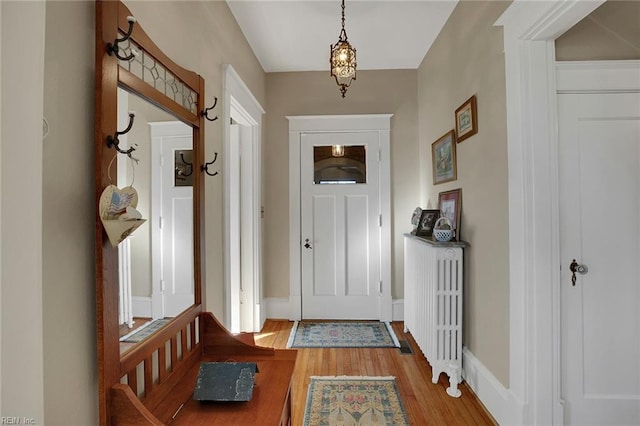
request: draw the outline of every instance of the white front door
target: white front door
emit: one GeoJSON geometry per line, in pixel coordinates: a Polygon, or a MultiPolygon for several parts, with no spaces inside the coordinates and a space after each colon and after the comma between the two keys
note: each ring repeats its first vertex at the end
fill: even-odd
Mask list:
{"type": "Polygon", "coordinates": [[[640,93],[618,93],[614,94],[558,94],[559,114],[559,132],[561,283],[561,345],[562,398],[564,402],[564,423],[575,425],[640,425],[640,238],[640,93]],[[574,285],[570,265],[575,260],[577,265],[584,265],[589,269],[576,272],[574,285]]]}
{"type": "Polygon", "coordinates": [[[327,132],[323,133],[302,133],[300,149],[301,213],[302,317],[306,319],[380,319],[380,210],[380,182],[379,137],[377,132],[327,132]],[[333,151],[334,147],[341,147],[343,153],[333,151]]]}
{"type": "Polygon", "coordinates": [[[193,178],[200,172],[197,165],[193,163],[192,129],[180,122],[153,124],[152,129],[152,145],[159,148],[159,156],[153,156],[152,165],[152,221],[158,225],[152,230],[152,265],[154,281],[158,279],[159,283],[160,297],[154,294],[153,301],[160,300],[160,307],[154,302],[154,317],[174,317],[193,304],[195,299],[194,289],[193,236],[193,178]]]}

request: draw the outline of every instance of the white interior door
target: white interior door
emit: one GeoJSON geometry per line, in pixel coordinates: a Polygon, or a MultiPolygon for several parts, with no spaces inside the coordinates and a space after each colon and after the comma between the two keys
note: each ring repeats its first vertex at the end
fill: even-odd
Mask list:
{"type": "Polygon", "coordinates": [[[338,132],[334,133],[305,133],[301,135],[300,160],[301,194],[301,217],[302,317],[308,319],[380,319],[380,216],[379,141],[377,132],[338,132]],[[343,157],[334,156],[331,152],[333,146],[341,146],[345,151],[343,157]]]}
{"type": "Polygon", "coordinates": [[[152,227],[152,270],[153,292],[152,301],[154,318],[163,317],[174,317],[193,304],[195,299],[194,289],[193,204],[193,187],[191,182],[198,170],[192,159],[192,129],[180,122],[152,124],[152,146],[157,155],[152,155],[152,222],[157,225],[152,227]]]}
{"type": "Polygon", "coordinates": [[[640,275],[638,267],[640,261],[640,93],[619,93],[615,94],[558,94],[559,111],[560,229],[562,276],[561,283],[561,365],[565,423],[575,425],[623,425],[640,424],[640,275]],[[588,266],[587,274],[577,272],[574,286],[570,267],[574,258],[577,264],[588,266]]]}

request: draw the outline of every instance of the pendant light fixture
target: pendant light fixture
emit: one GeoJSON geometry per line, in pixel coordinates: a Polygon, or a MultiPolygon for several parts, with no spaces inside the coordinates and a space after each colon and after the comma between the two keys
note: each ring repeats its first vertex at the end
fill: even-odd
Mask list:
{"type": "Polygon", "coordinates": [[[335,79],[339,87],[343,98],[344,98],[347,90],[353,80],[356,80],[356,49],[351,46],[348,40],[345,28],[345,0],[342,0],[342,28],[337,43],[330,46],[331,50],[330,60],[331,74],[335,79]]]}
{"type": "Polygon", "coordinates": [[[343,157],[344,155],[344,145],[332,145],[332,156],[335,157],[343,157]]]}

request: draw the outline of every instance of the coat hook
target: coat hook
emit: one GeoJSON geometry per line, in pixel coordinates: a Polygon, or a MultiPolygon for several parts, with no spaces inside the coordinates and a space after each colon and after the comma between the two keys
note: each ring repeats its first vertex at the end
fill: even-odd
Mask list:
{"type": "Polygon", "coordinates": [[[181,151],[180,156],[182,163],[189,167],[189,173],[186,173],[176,166],[176,173],[181,176],[186,177],[192,175],[193,171],[193,164],[186,161],[184,157],[184,153],[182,152],[181,151]]]}
{"type": "Polygon", "coordinates": [[[129,39],[133,31],[133,28],[137,18],[128,15],[127,20],[129,24],[129,28],[126,34],[121,38],[116,38],[113,43],[107,43],[106,48],[107,52],[110,56],[113,54],[119,59],[125,61],[129,61],[133,59],[135,55],[134,50],[127,56],[121,56],[120,51],[118,44],[125,41],[129,39]]]}
{"type": "Polygon", "coordinates": [[[218,153],[216,153],[218,152],[214,153],[214,159],[210,162],[206,162],[205,165],[201,166],[201,170],[203,170],[207,175],[212,176],[216,176],[218,173],[218,171],[214,172],[213,174],[209,172],[208,167],[213,164],[217,161],[218,153]]]}
{"type": "Polygon", "coordinates": [[[211,107],[207,108],[206,107],[204,111],[202,111],[201,115],[205,117],[206,119],[210,121],[214,121],[218,119],[218,116],[213,117],[215,118],[210,118],[208,114],[208,111],[212,110],[217,104],[218,98],[216,97],[214,97],[214,103],[211,107]]]}
{"type": "Polygon", "coordinates": [[[137,161],[136,159],[131,156],[132,153],[136,148],[132,146],[126,150],[119,149],[119,136],[128,133],[131,129],[133,125],[135,116],[135,112],[131,112],[127,115],[129,115],[129,123],[125,130],[121,131],[117,131],[113,136],[110,134],[107,138],[107,147],[111,148],[115,148],[117,152],[124,154],[137,161]]]}

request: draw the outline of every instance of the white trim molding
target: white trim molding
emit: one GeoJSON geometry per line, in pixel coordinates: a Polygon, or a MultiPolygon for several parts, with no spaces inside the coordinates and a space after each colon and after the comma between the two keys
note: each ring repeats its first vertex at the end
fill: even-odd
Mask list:
{"type": "Polygon", "coordinates": [[[467,347],[463,347],[463,366],[462,377],[468,385],[499,424],[510,424],[507,420],[509,409],[509,395],[507,390],[500,382],[473,354],[467,347]]]}
{"type": "MultiPolygon", "coordinates": [[[[283,319],[289,319],[293,316],[290,313],[290,302],[288,298],[264,298],[263,303],[267,319],[274,319],[278,320],[283,319]]],[[[404,321],[404,299],[392,299],[392,322],[400,321],[404,321]]]]}
{"type": "MultiPolygon", "coordinates": [[[[374,131],[379,133],[381,166],[380,171],[380,211],[382,218],[380,255],[381,259],[391,259],[391,212],[390,189],[390,138],[391,118],[394,114],[365,114],[357,115],[287,116],[289,123],[289,212],[290,230],[289,234],[290,280],[290,320],[302,320],[301,269],[300,246],[301,242],[300,197],[300,146],[301,134],[305,132],[368,131],[374,131]]],[[[380,321],[392,321],[391,276],[391,263],[382,261],[380,271],[382,286],[380,321]]]]}
{"type": "Polygon", "coordinates": [[[136,296],[132,296],[132,311],[134,317],[152,318],[152,297],[136,296]]]}
{"type": "Polygon", "coordinates": [[[251,324],[243,324],[243,331],[259,331],[266,320],[266,310],[262,308],[263,281],[262,276],[262,224],[260,210],[262,199],[261,153],[262,115],[266,112],[235,70],[231,64],[223,64],[223,110],[222,114],[223,132],[223,207],[224,251],[225,255],[224,266],[224,314],[223,319],[225,326],[233,332],[240,332],[241,316],[251,324]],[[250,144],[244,157],[246,162],[241,170],[243,182],[250,188],[250,194],[243,194],[248,198],[243,198],[245,204],[250,204],[248,214],[242,216],[241,223],[244,253],[250,258],[249,262],[241,264],[243,277],[247,277],[252,286],[245,290],[246,303],[250,303],[252,307],[241,312],[238,288],[233,290],[231,280],[231,268],[232,260],[229,256],[232,242],[231,227],[232,215],[239,215],[239,212],[232,212],[231,201],[230,168],[231,160],[229,154],[231,150],[231,119],[241,125],[243,137],[247,138],[250,144]]]}
{"type": "Polygon", "coordinates": [[[640,86],[640,60],[620,60],[618,61],[587,61],[557,62],[557,94],[571,94],[578,93],[582,94],[613,93],[637,93],[640,86]]]}
{"type": "Polygon", "coordinates": [[[578,1],[552,0],[541,2],[515,0],[495,23],[503,27],[504,39],[506,86],[509,187],[510,327],[510,365],[509,412],[505,414],[505,424],[545,425],[562,424],[563,416],[560,400],[559,355],[559,257],[558,164],[556,120],[555,39],[602,4],[604,0],[584,0],[578,1]]]}
{"type": "Polygon", "coordinates": [[[392,302],[392,321],[404,321],[404,299],[393,299],[392,302]]]}
{"type": "Polygon", "coordinates": [[[264,298],[263,302],[266,315],[268,319],[276,319],[274,320],[288,319],[291,317],[290,312],[290,305],[289,298],[273,298],[264,298]]]}

